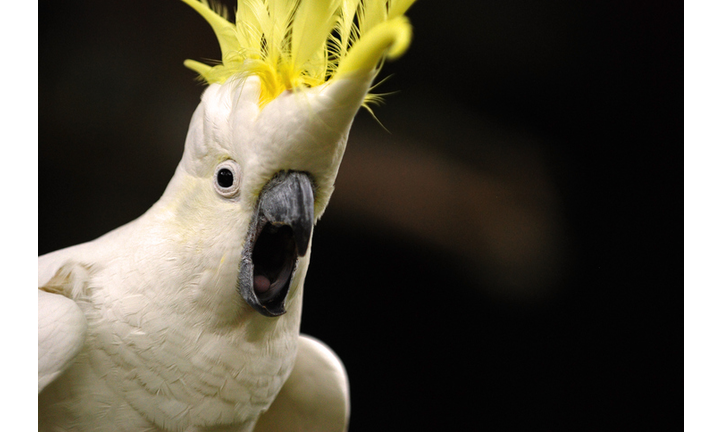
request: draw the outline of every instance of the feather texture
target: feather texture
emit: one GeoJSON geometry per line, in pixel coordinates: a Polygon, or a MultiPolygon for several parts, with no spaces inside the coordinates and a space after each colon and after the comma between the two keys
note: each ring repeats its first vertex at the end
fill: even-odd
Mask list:
{"type": "Polygon", "coordinates": [[[222,53],[221,63],[212,67],[193,60],[184,61],[184,65],[198,73],[208,83],[222,83],[234,76],[259,76],[261,84],[260,106],[264,106],[284,91],[318,86],[338,77],[352,73],[369,73],[385,57],[395,58],[405,52],[411,37],[411,26],[403,15],[415,0],[238,0],[235,25],[212,9],[205,0],[181,0],[192,7],[208,21],[217,37],[222,53]]]}
{"type": "Polygon", "coordinates": [[[411,29],[404,13],[414,0],[240,0],[235,24],[229,23],[226,11],[203,0],[184,0],[208,21],[221,44],[222,63],[212,66],[188,59],[184,64],[200,73],[209,83],[191,120],[181,161],[163,196],[141,217],[97,239],[38,257],[38,342],[39,430],[112,431],[250,431],[263,414],[258,430],[345,430],[349,415],[348,383],[342,363],[327,346],[299,334],[304,281],[311,254],[297,255],[281,300],[284,310],[273,318],[258,308],[258,300],[247,295],[256,289],[248,263],[265,267],[265,249],[276,249],[271,254],[286,257],[292,243],[259,249],[261,224],[272,223],[260,209],[277,183],[292,171],[314,185],[313,196],[306,204],[308,242],[315,222],[328,205],[354,116],[369,94],[381,60],[402,54],[409,43],[411,29]],[[220,193],[217,172],[232,166],[236,195],[220,193]]]}

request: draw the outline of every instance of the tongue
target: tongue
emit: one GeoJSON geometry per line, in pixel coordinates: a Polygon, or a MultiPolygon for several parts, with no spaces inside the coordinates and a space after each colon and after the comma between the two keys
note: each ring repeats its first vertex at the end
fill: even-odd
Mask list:
{"type": "Polygon", "coordinates": [[[261,275],[254,276],[253,286],[254,290],[257,294],[257,295],[266,293],[269,289],[271,285],[270,281],[266,276],[261,275]]]}

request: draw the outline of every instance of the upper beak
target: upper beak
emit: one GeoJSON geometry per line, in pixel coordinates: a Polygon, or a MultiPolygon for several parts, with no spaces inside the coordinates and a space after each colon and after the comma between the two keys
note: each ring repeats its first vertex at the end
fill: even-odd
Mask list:
{"type": "Polygon", "coordinates": [[[312,181],[306,173],[292,171],[279,173],[265,186],[260,195],[255,215],[251,222],[242,254],[239,276],[239,289],[245,301],[260,313],[266,316],[279,316],[286,312],[285,303],[298,258],[306,255],[312,232],[314,216],[314,191],[312,181]]]}

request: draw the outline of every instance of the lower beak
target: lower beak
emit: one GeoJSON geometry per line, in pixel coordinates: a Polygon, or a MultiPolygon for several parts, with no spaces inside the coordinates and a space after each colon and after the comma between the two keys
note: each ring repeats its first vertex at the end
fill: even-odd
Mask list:
{"type": "Polygon", "coordinates": [[[313,185],[307,174],[299,172],[280,172],[265,186],[260,195],[255,215],[251,223],[243,251],[239,273],[239,290],[245,301],[261,314],[271,317],[284,314],[286,300],[299,257],[305,256],[308,250],[314,219],[314,200],[313,185]]]}

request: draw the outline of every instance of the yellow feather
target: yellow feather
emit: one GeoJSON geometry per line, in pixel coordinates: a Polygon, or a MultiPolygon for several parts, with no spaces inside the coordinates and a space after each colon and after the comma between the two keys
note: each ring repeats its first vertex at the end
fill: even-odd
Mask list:
{"type": "Polygon", "coordinates": [[[302,69],[307,61],[316,53],[323,52],[325,43],[329,36],[335,23],[338,10],[340,4],[340,0],[301,0],[298,10],[293,20],[292,35],[292,45],[291,58],[293,66],[298,69],[302,69]]]}
{"type": "Polygon", "coordinates": [[[297,4],[297,0],[275,0],[266,2],[269,11],[267,24],[265,34],[268,53],[273,63],[283,59],[284,52],[289,50],[287,48],[288,43],[287,32],[292,20],[292,15],[297,4]]]}
{"type": "Polygon", "coordinates": [[[354,22],[354,18],[356,15],[360,0],[343,0],[337,26],[337,32],[340,37],[334,40],[338,45],[337,50],[338,57],[341,58],[345,56],[348,50],[349,44],[358,37],[359,30],[357,26],[354,22]]]}
{"type": "Polygon", "coordinates": [[[202,76],[206,76],[212,68],[212,67],[199,62],[192,60],[188,59],[182,64],[188,68],[196,72],[202,76]]]}
{"type": "Polygon", "coordinates": [[[261,0],[250,0],[248,1],[242,1],[238,2],[238,8],[236,12],[236,18],[237,28],[236,35],[240,46],[249,49],[252,47],[260,47],[263,32],[259,21],[260,13],[258,13],[266,8],[261,0]]]}
{"type": "Polygon", "coordinates": [[[365,34],[356,42],[347,55],[341,62],[336,72],[336,77],[359,71],[371,71],[385,55],[392,59],[397,58],[405,52],[411,40],[411,27],[405,16],[399,16],[393,20],[384,22],[377,25],[365,34]]]}
{"type": "Polygon", "coordinates": [[[386,2],[370,0],[362,0],[362,7],[359,12],[359,23],[360,33],[364,34],[369,31],[379,23],[383,22],[386,16],[386,2]]]}
{"type": "Polygon", "coordinates": [[[200,74],[207,83],[222,83],[233,76],[259,76],[261,83],[260,105],[264,106],[284,91],[316,86],[336,77],[354,72],[367,73],[375,69],[384,57],[394,58],[406,51],[411,39],[411,27],[404,14],[415,0],[238,0],[235,25],[228,21],[224,10],[213,10],[206,0],[181,0],[197,11],[209,22],[219,41],[222,57],[220,65],[210,66],[188,59],[184,65],[200,74]]]}
{"type": "Polygon", "coordinates": [[[223,57],[229,52],[236,51],[240,48],[236,39],[235,32],[235,26],[230,23],[226,19],[215,12],[209,7],[208,3],[194,0],[181,0],[190,6],[205,18],[211,26],[219,42],[223,57]]]}

